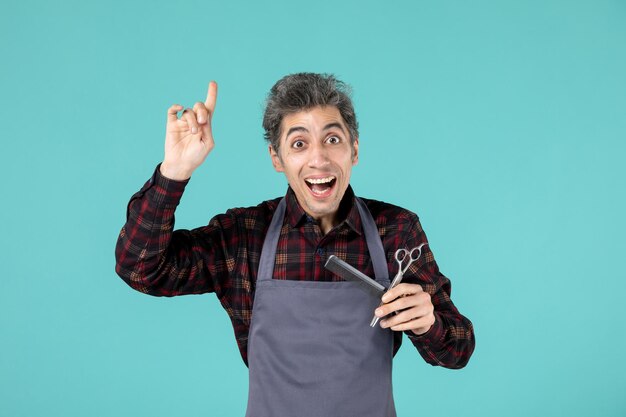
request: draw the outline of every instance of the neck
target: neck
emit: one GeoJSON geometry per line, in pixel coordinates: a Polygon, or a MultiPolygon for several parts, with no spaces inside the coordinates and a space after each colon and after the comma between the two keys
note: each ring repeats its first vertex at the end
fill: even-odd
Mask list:
{"type": "Polygon", "coordinates": [[[315,219],[318,223],[323,235],[326,235],[332,228],[336,226],[337,223],[336,218],[336,213],[332,214],[334,215],[325,216],[320,218],[315,218],[315,219]]]}

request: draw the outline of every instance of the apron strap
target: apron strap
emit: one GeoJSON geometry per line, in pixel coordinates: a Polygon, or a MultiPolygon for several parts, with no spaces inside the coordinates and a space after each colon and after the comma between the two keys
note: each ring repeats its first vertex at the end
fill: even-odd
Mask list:
{"type": "Polygon", "coordinates": [[[356,197],[356,204],[359,212],[365,235],[368,248],[373,265],[376,280],[382,283],[387,282],[385,286],[389,286],[389,274],[385,254],[378,230],[374,220],[369,210],[364,202],[360,198],[356,197]]]}
{"type": "Polygon", "coordinates": [[[273,276],[277,244],[279,239],[284,217],[286,205],[286,199],[283,197],[280,201],[273,216],[264,241],[261,254],[257,276],[257,281],[271,280],[273,276]]]}
{"type": "MultiPolygon", "coordinates": [[[[355,201],[361,220],[369,253],[372,260],[375,277],[378,282],[387,287],[389,284],[389,276],[385,254],[375,221],[366,205],[360,198],[356,197],[355,201]]],[[[257,276],[257,280],[259,281],[272,279],[275,262],[276,250],[284,218],[286,207],[286,201],[284,196],[280,201],[273,216],[264,241],[257,276]]]]}

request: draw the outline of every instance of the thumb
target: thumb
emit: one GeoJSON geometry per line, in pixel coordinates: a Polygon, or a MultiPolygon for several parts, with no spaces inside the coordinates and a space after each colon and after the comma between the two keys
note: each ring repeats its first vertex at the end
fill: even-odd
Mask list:
{"type": "Polygon", "coordinates": [[[202,140],[208,141],[212,143],[214,142],[212,131],[211,121],[201,125],[202,140]]]}

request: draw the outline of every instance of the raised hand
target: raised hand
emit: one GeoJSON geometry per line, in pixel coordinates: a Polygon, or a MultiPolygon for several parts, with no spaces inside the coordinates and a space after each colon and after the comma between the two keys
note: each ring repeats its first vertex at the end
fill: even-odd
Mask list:
{"type": "Polygon", "coordinates": [[[217,94],[217,84],[212,80],[209,85],[206,99],[204,103],[196,102],[192,109],[186,108],[179,119],[177,114],[184,107],[179,105],[173,105],[168,109],[165,144],[165,156],[160,168],[161,174],[168,178],[176,180],[185,180],[189,178],[197,167],[201,165],[214,146],[214,141],[211,128],[212,117],[215,109],[217,94]]]}

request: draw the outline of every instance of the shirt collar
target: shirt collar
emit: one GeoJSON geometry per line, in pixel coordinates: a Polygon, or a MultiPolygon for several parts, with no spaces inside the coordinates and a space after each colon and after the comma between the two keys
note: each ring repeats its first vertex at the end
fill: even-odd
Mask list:
{"type": "MultiPolygon", "coordinates": [[[[359,213],[355,201],[355,195],[350,185],[349,185],[340,204],[338,211],[339,227],[347,226],[361,236],[362,230],[362,225],[359,213]]],[[[286,217],[288,222],[292,228],[298,227],[305,223],[314,221],[303,209],[298,202],[296,195],[289,186],[286,195],[286,217]]]]}

